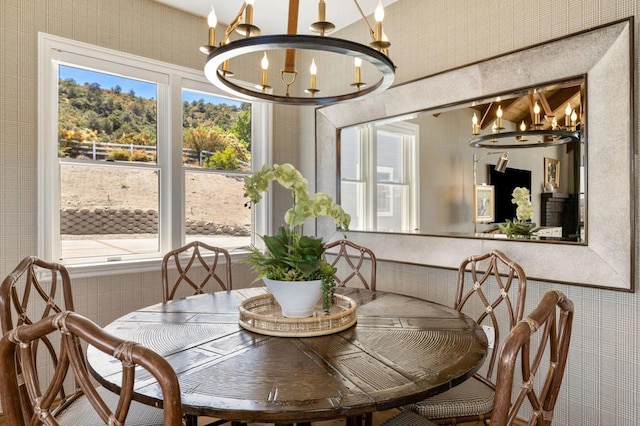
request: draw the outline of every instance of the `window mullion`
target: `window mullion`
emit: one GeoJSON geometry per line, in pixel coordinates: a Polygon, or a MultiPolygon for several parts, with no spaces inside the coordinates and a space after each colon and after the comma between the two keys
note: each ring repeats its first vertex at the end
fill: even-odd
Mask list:
{"type": "Polygon", "coordinates": [[[409,225],[410,229],[415,230],[419,229],[420,205],[420,170],[419,163],[420,159],[419,152],[419,126],[413,126],[413,133],[408,138],[408,159],[407,163],[408,167],[408,182],[410,182],[409,195],[410,203],[409,214],[409,225]]]}
{"type": "MultiPolygon", "coordinates": [[[[272,145],[273,136],[272,125],[273,107],[271,103],[262,103],[258,104],[254,103],[252,106],[252,135],[253,135],[251,164],[252,170],[259,170],[263,164],[272,164],[272,145]],[[265,141],[260,146],[255,142],[261,139],[265,141]]],[[[273,233],[272,216],[272,191],[269,191],[260,203],[254,204],[251,211],[252,217],[252,222],[254,227],[251,238],[254,245],[261,246],[262,242],[260,238],[256,238],[257,235],[270,235],[273,233]]]]}
{"type": "Polygon", "coordinates": [[[377,129],[374,124],[368,125],[369,140],[367,146],[368,147],[367,154],[368,159],[367,176],[368,185],[367,186],[367,212],[366,216],[368,224],[367,225],[367,229],[377,229],[377,163],[378,163],[377,158],[377,129]]]}
{"type": "Polygon", "coordinates": [[[184,186],[181,168],[181,121],[182,117],[181,110],[181,86],[174,81],[179,78],[171,74],[169,81],[169,86],[163,85],[158,85],[157,120],[157,145],[158,151],[157,162],[160,169],[159,184],[159,216],[160,252],[165,253],[179,246],[182,242],[181,237],[182,227],[175,224],[179,224],[184,211],[182,207],[184,202],[183,191],[184,186]]]}
{"type": "Polygon", "coordinates": [[[47,60],[39,64],[39,86],[47,89],[37,92],[44,98],[39,103],[39,119],[44,123],[39,128],[39,148],[40,154],[38,158],[39,165],[38,169],[39,173],[38,197],[40,204],[38,222],[39,229],[49,229],[47,233],[40,233],[38,253],[47,260],[60,259],[61,246],[59,238],[60,232],[60,179],[51,179],[50,176],[60,176],[60,164],[58,160],[57,124],[58,110],[57,78],[58,62],[53,60],[50,49],[47,54],[47,60]]]}

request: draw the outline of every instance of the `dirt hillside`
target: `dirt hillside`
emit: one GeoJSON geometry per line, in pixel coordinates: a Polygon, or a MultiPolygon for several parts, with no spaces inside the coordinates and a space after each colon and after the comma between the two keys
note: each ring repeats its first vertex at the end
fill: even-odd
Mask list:
{"type": "MultiPolygon", "coordinates": [[[[64,192],[61,196],[61,208],[86,208],[90,209],[101,208],[125,208],[130,209],[157,210],[158,176],[155,170],[130,170],[126,168],[92,167],[73,165],[62,166],[61,179],[64,192]]],[[[250,223],[250,210],[244,206],[245,201],[242,188],[243,184],[242,179],[236,177],[201,173],[187,173],[185,185],[186,203],[186,219],[232,225],[244,225],[250,223]]]]}

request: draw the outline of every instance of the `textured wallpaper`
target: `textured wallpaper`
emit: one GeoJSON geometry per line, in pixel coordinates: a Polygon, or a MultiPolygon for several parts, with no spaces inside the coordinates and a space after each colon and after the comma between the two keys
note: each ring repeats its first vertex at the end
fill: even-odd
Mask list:
{"type": "MultiPolygon", "coordinates": [[[[37,120],[36,111],[37,35],[40,31],[189,67],[200,69],[204,60],[197,48],[207,40],[206,21],[148,0],[1,0],[0,5],[0,277],[5,277],[23,257],[37,253],[37,120]]],[[[385,30],[392,42],[391,55],[398,68],[397,82],[407,81],[626,17],[640,15],[640,3],[636,0],[400,0],[386,9],[385,30]]],[[[571,351],[564,382],[555,412],[554,425],[640,425],[640,318],[638,293],[627,293],[540,282],[529,282],[527,311],[531,310],[547,289],[556,288],[566,293],[575,303],[576,311],[571,351]]],[[[161,301],[160,271],[74,280],[74,296],[77,310],[103,325],[134,309],[161,301]]],[[[379,271],[379,289],[397,291],[450,304],[454,296],[455,276],[454,271],[382,262],[379,271]]],[[[303,113],[283,107],[274,109],[274,161],[299,163],[307,170],[312,170],[314,125],[308,110],[303,113]]],[[[245,268],[233,266],[235,287],[250,285],[251,279],[245,268]]],[[[341,34],[363,42],[361,23],[347,28],[341,34]]],[[[569,60],[575,52],[558,52],[569,60]]],[[[636,41],[640,38],[636,21],[636,41]]]]}

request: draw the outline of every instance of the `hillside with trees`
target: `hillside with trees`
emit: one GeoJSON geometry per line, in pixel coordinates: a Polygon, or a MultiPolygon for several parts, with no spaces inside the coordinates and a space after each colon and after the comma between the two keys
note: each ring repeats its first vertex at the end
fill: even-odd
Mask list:
{"type": "MultiPolygon", "coordinates": [[[[134,91],[124,92],[120,86],[106,89],[97,84],[79,84],[72,79],[60,79],[59,84],[59,157],[82,158],[83,152],[82,145],[91,142],[118,144],[132,144],[144,147],[155,147],[157,140],[157,109],[155,100],[137,96],[134,91]]],[[[240,107],[223,103],[215,104],[200,100],[183,103],[183,148],[189,149],[193,156],[184,157],[192,159],[184,161],[211,168],[231,170],[244,168],[250,159],[251,123],[250,104],[246,103],[240,107]],[[192,158],[203,159],[202,164],[192,158]]],[[[114,148],[108,153],[111,160],[150,161],[154,158],[144,149],[132,153],[121,149],[114,148]]]]}

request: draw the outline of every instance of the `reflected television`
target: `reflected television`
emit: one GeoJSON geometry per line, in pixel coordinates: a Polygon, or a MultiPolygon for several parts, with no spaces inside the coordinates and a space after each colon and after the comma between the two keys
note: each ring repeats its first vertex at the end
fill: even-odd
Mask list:
{"type": "Polygon", "coordinates": [[[509,219],[511,220],[516,217],[516,210],[517,206],[511,202],[513,190],[517,187],[524,187],[528,188],[531,194],[531,171],[507,167],[503,173],[496,171],[494,165],[488,163],[490,185],[493,185],[495,189],[495,222],[502,223],[509,219]]]}

